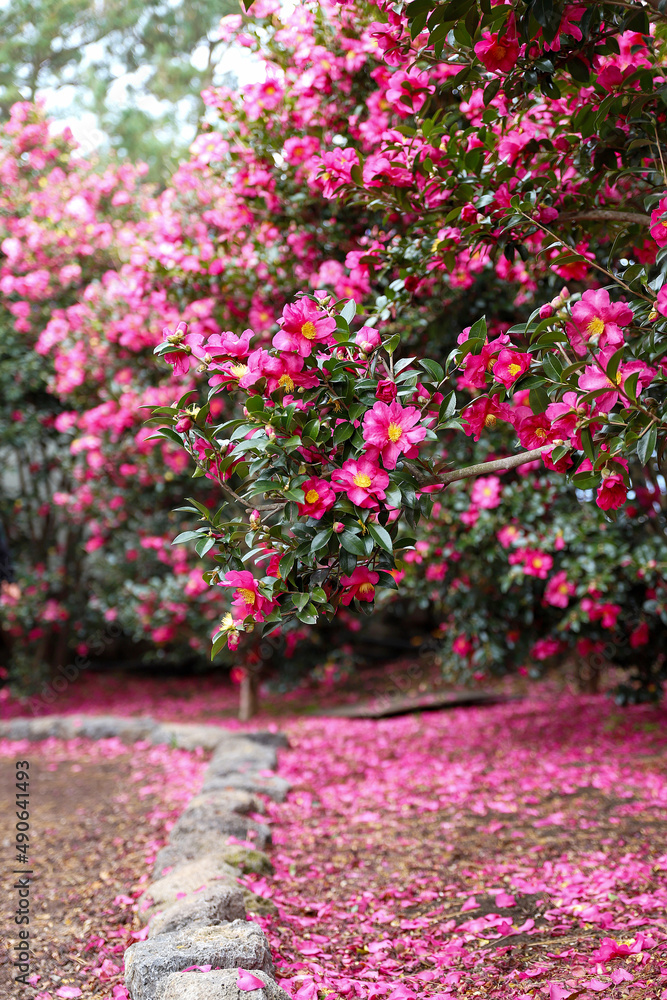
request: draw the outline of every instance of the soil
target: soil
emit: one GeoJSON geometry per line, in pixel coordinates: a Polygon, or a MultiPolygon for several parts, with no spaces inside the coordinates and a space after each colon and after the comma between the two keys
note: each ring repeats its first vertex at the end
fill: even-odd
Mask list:
{"type": "Polygon", "coordinates": [[[111,994],[111,983],[90,972],[103,961],[90,939],[106,934],[108,946],[114,947],[109,928],[119,931],[119,953],[112,957],[122,969],[122,943],[134,918],[130,908],[113,907],[114,897],[129,891],[146,869],[147,840],[155,837],[155,829],[146,818],[151,806],[159,804],[153,796],[140,796],[137,784],[130,781],[132,766],[130,755],[107,761],[86,762],[75,758],[52,764],[28,750],[30,762],[30,850],[28,867],[15,862],[13,804],[16,762],[0,758],[0,784],[3,790],[4,818],[2,833],[4,924],[0,947],[0,999],[11,1000],[35,994],[14,979],[12,949],[18,940],[18,927],[13,920],[17,897],[12,870],[27,867],[34,871],[30,897],[30,973],[40,976],[36,990],[54,992],[64,985],[79,987],[85,1000],[98,1000],[111,994]]]}

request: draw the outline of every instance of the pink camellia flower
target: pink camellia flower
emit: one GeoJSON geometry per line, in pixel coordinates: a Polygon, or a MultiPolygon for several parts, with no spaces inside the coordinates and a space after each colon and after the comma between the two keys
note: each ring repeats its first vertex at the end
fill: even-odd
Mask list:
{"type": "Polygon", "coordinates": [[[499,506],[501,499],[501,487],[500,480],[497,476],[479,477],[473,485],[471,493],[471,502],[480,508],[487,509],[491,509],[499,506]]]}
{"type": "Polygon", "coordinates": [[[370,459],[381,457],[386,468],[395,469],[399,454],[404,454],[408,458],[416,458],[418,453],[417,445],[425,438],[427,432],[425,427],[414,426],[421,420],[421,413],[414,407],[404,408],[395,400],[389,405],[379,401],[374,404],[373,408],[364,415],[363,424],[364,439],[367,445],[367,454],[370,459]]]}
{"type": "Polygon", "coordinates": [[[340,187],[352,183],[351,172],[354,167],[359,165],[359,155],[353,147],[339,148],[324,152],[321,157],[322,171],[319,176],[324,182],[323,194],[325,198],[333,198],[340,187]]]}
{"type": "Polygon", "coordinates": [[[553,565],[553,559],[549,554],[536,550],[524,549],[510,555],[508,561],[513,565],[522,563],[524,574],[528,576],[534,576],[541,579],[546,579],[553,565]]]}
{"type": "Polygon", "coordinates": [[[267,350],[259,348],[250,354],[244,362],[241,358],[234,360],[226,361],[221,364],[213,363],[211,369],[214,373],[209,380],[209,386],[214,387],[221,384],[227,388],[233,388],[237,385],[241,388],[249,388],[256,384],[264,375],[264,367],[270,356],[267,350]]]}
{"type": "Polygon", "coordinates": [[[303,516],[309,516],[319,521],[323,516],[335,504],[335,493],[326,480],[313,477],[302,484],[301,488],[304,494],[304,503],[297,504],[299,513],[303,516]]]}
{"type": "Polygon", "coordinates": [[[581,335],[584,341],[596,344],[602,349],[610,345],[618,346],[624,342],[623,328],[633,322],[633,311],[623,302],[611,302],[609,294],[605,289],[586,290],[579,302],[572,307],[572,318],[575,328],[581,335]]]}
{"type": "Polygon", "coordinates": [[[493,376],[495,380],[502,383],[506,388],[510,388],[517,380],[517,379],[527,371],[530,366],[531,358],[529,354],[523,353],[511,348],[503,348],[498,355],[498,357],[492,368],[493,376]]]}
{"type": "Polygon", "coordinates": [[[356,568],[350,576],[341,576],[340,581],[345,590],[341,600],[344,605],[348,606],[354,598],[360,601],[373,602],[375,594],[375,587],[379,580],[379,575],[375,572],[371,571],[366,567],[361,566],[356,568]]]}
{"type": "Polygon", "coordinates": [[[606,475],[604,469],[602,482],[597,489],[596,500],[597,506],[604,510],[617,509],[622,506],[627,498],[628,487],[625,484],[623,475],[619,472],[606,475]]]}
{"type": "Polygon", "coordinates": [[[266,987],[266,983],[253,973],[240,968],[237,969],[238,977],[236,983],[237,988],[244,991],[251,991],[259,989],[263,989],[266,987]]]}
{"type": "Polygon", "coordinates": [[[471,641],[464,635],[459,635],[453,640],[452,647],[453,651],[458,655],[464,657],[472,653],[474,647],[471,641]]]}
{"type": "Polygon", "coordinates": [[[498,33],[485,33],[481,41],[476,44],[474,48],[475,54],[480,60],[488,71],[493,72],[500,71],[504,73],[508,73],[515,67],[520,51],[519,41],[514,37],[510,37],[509,33],[500,38],[498,33]]]}
{"type": "Polygon", "coordinates": [[[667,284],[659,290],[655,305],[656,311],[667,318],[667,284]]]}
{"type": "Polygon", "coordinates": [[[295,352],[304,357],[311,355],[315,342],[327,345],[333,343],[332,334],[336,327],[336,321],[318,308],[317,304],[310,299],[304,298],[295,303],[286,305],[280,321],[281,329],[274,337],[272,343],[279,351],[295,352]]]}
{"type": "Polygon", "coordinates": [[[663,198],[659,203],[656,209],[652,211],[651,216],[650,234],[659,246],[663,247],[667,245],[667,198],[663,198]]]}
{"type": "Polygon", "coordinates": [[[179,348],[164,355],[165,360],[174,367],[174,376],[183,376],[189,372],[191,365],[191,359],[195,361],[202,359],[205,352],[203,348],[204,337],[199,334],[188,333],[187,323],[180,321],[173,333],[167,326],[163,331],[163,337],[169,343],[179,348]]]}
{"type": "Polygon", "coordinates": [[[550,578],[545,590],[544,599],[545,603],[555,607],[566,608],[570,598],[576,591],[575,585],[567,580],[567,575],[565,571],[560,571],[550,578]]]}
{"type": "Polygon", "coordinates": [[[368,326],[364,326],[357,334],[355,338],[355,343],[360,347],[363,352],[367,354],[377,347],[381,345],[381,335],[375,328],[368,326]]]}
{"type": "Polygon", "coordinates": [[[224,331],[219,334],[213,334],[209,336],[206,342],[206,353],[210,354],[213,358],[246,358],[249,352],[250,341],[254,334],[252,330],[246,329],[240,337],[229,331],[224,331]]]}
{"type": "Polygon", "coordinates": [[[235,587],[232,605],[234,619],[244,620],[248,615],[252,615],[256,621],[261,621],[276,607],[276,602],[263,596],[259,591],[257,582],[250,571],[229,571],[220,583],[221,587],[235,587]]]}
{"type": "Polygon", "coordinates": [[[545,414],[534,414],[530,407],[518,406],[511,415],[511,420],[517,432],[521,443],[524,448],[537,448],[552,441],[551,422],[545,414]]]}
{"type": "Polygon", "coordinates": [[[341,469],[332,472],[331,481],[335,491],[344,491],[351,502],[357,506],[363,508],[377,509],[379,505],[377,501],[385,498],[385,489],[389,482],[389,477],[387,473],[371,461],[366,455],[358,461],[351,459],[345,462],[341,469]]]}
{"type": "Polygon", "coordinates": [[[646,621],[642,621],[633,631],[630,636],[630,644],[631,648],[638,648],[649,643],[649,629],[646,621]]]}
{"type": "Polygon", "coordinates": [[[397,391],[396,383],[390,380],[382,380],[378,382],[375,395],[378,400],[387,404],[396,399],[397,391]]]}
{"type": "Polygon", "coordinates": [[[464,424],[463,429],[468,436],[473,435],[475,442],[479,440],[483,430],[494,428],[498,420],[507,420],[509,409],[506,404],[499,404],[495,398],[483,396],[476,399],[466,407],[462,414],[464,424]]]}
{"type": "Polygon", "coordinates": [[[303,372],[304,358],[295,354],[284,354],[278,357],[270,356],[263,363],[263,373],[267,376],[266,393],[269,394],[282,388],[287,394],[292,393],[297,386],[306,389],[315,388],[319,381],[317,374],[311,370],[303,372]]]}
{"type": "Polygon", "coordinates": [[[635,372],[639,373],[636,391],[637,396],[652,380],[656,371],[643,362],[637,360],[619,365],[614,382],[605,373],[614,349],[609,348],[606,352],[602,352],[598,359],[599,364],[586,366],[583,373],[579,377],[579,388],[585,391],[592,391],[606,388],[610,390],[595,397],[595,405],[599,411],[604,412],[611,410],[618,400],[628,377],[635,372]]]}
{"type": "Polygon", "coordinates": [[[552,638],[545,638],[537,641],[530,650],[530,655],[535,659],[540,660],[544,660],[559,653],[565,647],[562,641],[552,638]]]}
{"type": "MultiPolygon", "coordinates": [[[[487,373],[493,369],[495,362],[495,357],[501,350],[509,345],[510,341],[508,334],[501,334],[499,337],[490,342],[484,344],[479,354],[468,354],[465,359],[464,376],[465,384],[473,388],[484,389],[487,383],[487,373]]],[[[458,339],[461,343],[461,336],[467,335],[465,329],[458,339]]]]}

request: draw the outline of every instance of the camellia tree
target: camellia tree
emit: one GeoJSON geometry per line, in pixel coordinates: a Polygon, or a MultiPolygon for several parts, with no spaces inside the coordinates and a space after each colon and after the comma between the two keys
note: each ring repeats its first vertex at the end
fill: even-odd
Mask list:
{"type": "Polygon", "coordinates": [[[439,596],[453,651],[470,670],[507,661],[517,636],[492,634],[504,601],[513,602],[522,642],[535,658],[558,654],[568,644],[618,662],[642,659],[644,693],[656,692],[664,659],[659,648],[665,625],[664,473],[667,291],[663,288],[666,240],[664,38],[667,16],[657,4],[450,1],[443,3],[302,5],[283,23],[274,4],[256,3],[241,29],[247,46],[261,47],[269,69],[267,80],[237,99],[214,89],[205,98],[221,110],[221,130],[210,135],[211,160],[232,188],[251,187],[267,218],[256,271],[241,284],[238,321],[207,337],[181,324],[168,328],[158,352],[182,379],[197,369],[211,387],[207,403],[190,405],[188,396],[155,414],[184,442],[200,473],[218,482],[224,500],[216,514],[197,503],[204,524],[180,536],[211,552],[217,565],[205,577],[232,595],[212,652],[261,627],[263,635],[296,621],[312,626],[346,607],[370,610],[378,588],[393,588],[426,545],[431,579],[443,581],[439,596]],[[314,226],[327,238],[343,212],[352,214],[351,238],[315,276],[302,268],[304,288],[285,304],[275,326],[252,318],[285,287],[270,223],[278,208],[298,224],[287,235],[307,248],[314,226]],[[448,551],[455,561],[483,537],[488,565],[438,570],[448,551]],[[475,634],[462,634],[446,615],[463,617],[465,589],[476,604],[475,634]],[[330,215],[310,220],[299,206],[314,190],[331,203],[330,215]],[[290,210],[277,195],[291,185],[296,197],[290,210]],[[480,605],[501,597],[492,614],[480,605]],[[503,553],[505,575],[493,565],[503,553]],[[345,295],[342,278],[357,286],[345,295]]]}

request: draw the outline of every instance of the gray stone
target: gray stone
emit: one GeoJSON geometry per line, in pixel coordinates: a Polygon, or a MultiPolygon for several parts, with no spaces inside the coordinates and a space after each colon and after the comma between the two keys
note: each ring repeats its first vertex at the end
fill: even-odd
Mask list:
{"type": "Polygon", "coordinates": [[[208,773],[220,775],[234,772],[251,770],[256,771],[268,769],[273,770],[277,765],[277,755],[274,749],[245,738],[237,737],[232,739],[226,738],[220,742],[215,751],[209,764],[208,773]]]}
{"type": "Polygon", "coordinates": [[[268,942],[259,927],[251,922],[238,920],[229,923],[210,927],[196,927],[185,931],[162,934],[134,944],[125,952],[125,983],[133,1000],[164,1000],[167,977],[191,966],[210,965],[214,968],[231,969],[235,972],[239,967],[253,972],[257,970],[271,974],[273,969],[268,942]]]}
{"type": "Polygon", "coordinates": [[[117,737],[126,742],[134,742],[148,738],[157,725],[156,721],[147,717],[141,718],[110,716],[98,716],[83,718],[77,728],[80,736],[94,740],[98,740],[117,737]]]}
{"type": "Polygon", "coordinates": [[[220,835],[209,831],[204,833],[194,833],[188,836],[184,836],[176,842],[161,849],[155,859],[153,873],[156,878],[160,877],[165,869],[175,870],[193,860],[209,857],[220,863],[226,863],[243,873],[268,874],[273,873],[273,866],[267,856],[262,852],[243,847],[239,845],[227,844],[220,835]]]}
{"type": "Polygon", "coordinates": [[[226,738],[229,731],[217,726],[185,723],[166,723],[157,727],[151,734],[153,744],[165,744],[188,750],[194,750],[200,747],[209,750],[215,749],[222,740],[226,738]]]}
{"type": "Polygon", "coordinates": [[[154,915],[150,921],[149,938],[159,934],[184,930],[192,926],[211,926],[238,919],[244,920],[246,915],[243,891],[237,886],[228,885],[223,883],[194,894],[185,900],[180,900],[154,915]]]}
{"type": "Polygon", "coordinates": [[[30,720],[22,718],[14,718],[16,719],[7,720],[0,722],[0,737],[15,741],[30,739],[30,720]]]}
{"type": "Polygon", "coordinates": [[[265,776],[250,772],[244,773],[231,773],[223,776],[206,774],[202,791],[206,793],[211,792],[221,792],[228,790],[238,789],[265,795],[278,802],[284,801],[291,787],[291,783],[278,775],[265,776]]]}
{"type": "Polygon", "coordinates": [[[232,836],[240,840],[252,840],[258,847],[263,848],[270,842],[271,836],[269,828],[265,825],[232,812],[194,809],[188,809],[181,815],[170,832],[169,839],[171,843],[176,843],[183,835],[188,836],[196,832],[209,832],[216,833],[227,838],[232,836]]]}
{"type": "Polygon", "coordinates": [[[243,732],[245,738],[258,743],[262,745],[272,747],[276,749],[289,748],[289,741],[287,735],[281,732],[259,731],[255,732],[243,732]]]}
{"type": "Polygon", "coordinates": [[[210,971],[206,973],[190,972],[175,974],[167,979],[162,1000],[289,1000],[288,994],[269,976],[265,973],[253,970],[253,974],[265,983],[264,988],[250,991],[242,991],[237,986],[238,971],[234,969],[210,971]]]}
{"type": "Polygon", "coordinates": [[[263,802],[245,789],[231,787],[227,790],[215,790],[208,792],[204,791],[190,800],[186,810],[206,808],[215,812],[232,812],[244,815],[251,812],[258,813],[264,812],[265,807],[263,802]]]}
{"type": "Polygon", "coordinates": [[[208,856],[208,858],[191,862],[150,884],[138,901],[138,912],[141,920],[147,922],[157,910],[163,910],[179,901],[179,898],[188,898],[199,890],[210,888],[220,883],[237,888],[236,876],[237,871],[229,865],[208,856]]]}

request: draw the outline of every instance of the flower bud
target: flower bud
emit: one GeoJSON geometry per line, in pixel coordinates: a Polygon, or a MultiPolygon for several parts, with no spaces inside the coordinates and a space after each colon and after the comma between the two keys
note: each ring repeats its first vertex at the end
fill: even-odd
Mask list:
{"type": "Polygon", "coordinates": [[[187,416],[183,416],[176,422],[175,427],[176,431],[180,433],[184,433],[190,430],[192,426],[192,420],[187,416]]]}
{"type": "Polygon", "coordinates": [[[339,534],[343,532],[345,527],[343,523],[338,521],[334,521],[333,528],[334,532],[339,534]]]}
{"type": "Polygon", "coordinates": [[[539,311],[539,317],[542,321],[552,317],[554,313],[554,308],[551,303],[547,303],[542,306],[539,311]]]}
{"type": "Polygon", "coordinates": [[[397,386],[392,380],[382,380],[378,382],[376,390],[375,397],[382,402],[388,404],[394,401],[397,395],[397,386]]]}

